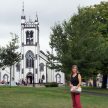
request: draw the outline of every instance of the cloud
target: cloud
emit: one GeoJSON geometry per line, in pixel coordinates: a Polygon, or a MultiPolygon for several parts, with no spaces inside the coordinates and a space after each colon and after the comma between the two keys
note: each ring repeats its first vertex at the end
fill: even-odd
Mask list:
{"type": "MultiPolygon", "coordinates": [[[[49,45],[48,47],[49,41],[49,36],[51,31],[50,27],[52,27],[55,23],[60,21],[61,22],[66,19],[69,19],[73,14],[77,12],[77,8],[78,6],[82,7],[99,3],[102,0],[24,0],[25,2],[25,15],[26,15],[28,19],[30,15],[33,20],[35,17],[36,11],[38,12],[40,24],[40,46],[44,52],[45,51],[47,50],[45,49],[49,49],[49,45]],[[44,40],[44,45],[43,43],[44,40]]],[[[20,21],[22,5],[23,0],[0,0],[0,44],[4,45],[5,44],[6,44],[9,39],[10,34],[9,34],[10,32],[14,32],[18,34],[20,36],[20,21]]],[[[108,0],[103,0],[106,1],[108,0]]]]}

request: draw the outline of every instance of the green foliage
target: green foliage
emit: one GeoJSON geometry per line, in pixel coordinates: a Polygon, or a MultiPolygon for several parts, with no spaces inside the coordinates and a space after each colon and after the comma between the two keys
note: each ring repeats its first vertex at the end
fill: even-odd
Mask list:
{"type": "MultiPolygon", "coordinates": [[[[98,73],[100,72],[103,74],[107,74],[108,72],[108,2],[101,2],[100,4],[92,6],[82,8],[78,8],[78,14],[73,15],[68,21],[65,21],[61,24],[57,24],[53,27],[52,28],[52,32],[50,38],[50,47],[56,52],[56,56],[55,56],[51,54],[48,55],[50,59],[55,61],[56,60],[61,63],[60,69],[67,74],[70,74],[71,68],[71,67],[73,64],[77,64],[79,68],[79,70],[83,76],[84,77],[89,77],[94,76],[98,73]]],[[[59,67],[54,66],[57,68],[59,67]]]]}
{"type": "Polygon", "coordinates": [[[17,45],[18,41],[18,36],[15,35],[14,39],[13,37],[12,39],[6,47],[4,47],[0,48],[0,59],[1,63],[0,61],[0,67],[9,67],[20,61],[20,53],[16,50],[20,47],[17,45]]]}

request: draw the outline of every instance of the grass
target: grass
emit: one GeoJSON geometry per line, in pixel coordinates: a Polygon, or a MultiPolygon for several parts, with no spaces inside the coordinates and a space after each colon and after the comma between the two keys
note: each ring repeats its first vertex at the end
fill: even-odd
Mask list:
{"type": "MultiPolygon", "coordinates": [[[[36,88],[20,87],[11,87],[13,88],[5,87],[0,87],[0,108],[71,108],[71,103],[69,89],[66,89],[66,93],[64,88],[36,88]]],[[[84,94],[81,95],[81,99],[83,107],[84,108],[108,108],[108,97],[102,96],[96,96],[84,94]]]]}
{"type": "Polygon", "coordinates": [[[91,87],[84,87],[82,88],[86,91],[94,92],[102,94],[108,94],[108,89],[97,88],[91,87]]]}

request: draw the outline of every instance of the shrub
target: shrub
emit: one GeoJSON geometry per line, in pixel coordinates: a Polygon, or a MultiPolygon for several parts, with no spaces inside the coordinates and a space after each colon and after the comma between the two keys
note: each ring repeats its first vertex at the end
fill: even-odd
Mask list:
{"type": "Polygon", "coordinates": [[[49,83],[45,84],[46,87],[58,87],[58,83],[54,82],[49,83]]]}

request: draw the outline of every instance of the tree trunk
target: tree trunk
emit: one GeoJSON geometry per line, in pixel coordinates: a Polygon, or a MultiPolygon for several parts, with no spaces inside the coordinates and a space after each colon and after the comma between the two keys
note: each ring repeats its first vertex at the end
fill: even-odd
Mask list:
{"type": "Polygon", "coordinates": [[[103,74],[102,86],[102,88],[107,88],[107,74],[105,74],[104,76],[103,74]]]}
{"type": "Polygon", "coordinates": [[[11,88],[12,76],[12,66],[10,66],[10,86],[11,88]]]}

